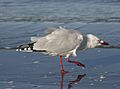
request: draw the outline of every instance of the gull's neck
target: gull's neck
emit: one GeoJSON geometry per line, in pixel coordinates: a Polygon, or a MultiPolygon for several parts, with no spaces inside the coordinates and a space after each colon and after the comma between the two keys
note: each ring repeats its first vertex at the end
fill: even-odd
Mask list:
{"type": "Polygon", "coordinates": [[[88,46],[87,48],[88,40],[87,36],[83,35],[83,39],[82,43],[81,43],[79,48],[77,49],[80,50],[84,50],[88,48],[88,46]]]}
{"type": "Polygon", "coordinates": [[[95,45],[93,40],[89,35],[91,34],[88,34],[86,35],[87,41],[86,47],[89,48],[95,48],[95,45]]]}
{"type": "Polygon", "coordinates": [[[95,47],[94,43],[92,39],[89,35],[88,33],[87,35],[83,35],[83,40],[80,45],[78,49],[79,50],[85,50],[89,48],[94,48],[95,47]]]}

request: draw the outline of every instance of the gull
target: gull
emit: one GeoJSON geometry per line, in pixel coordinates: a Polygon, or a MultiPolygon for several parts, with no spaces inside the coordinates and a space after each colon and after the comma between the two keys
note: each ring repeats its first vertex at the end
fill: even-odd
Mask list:
{"type": "Polygon", "coordinates": [[[64,56],[67,62],[77,64],[75,65],[79,66],[85,67],[85,65],[77,61],[74,61],[70,60],[70,57],[71,55],[75,57],[77,56],[77,53],[76,52],[84,50],[91,48],[95,48],[101,46],[105,46],[109,45],[108,43],[102,40],[96,36],[92,34],[89,34],[85,35],[80,32],[76,30],[63,28],[64,27],[61,27],[57,28],[52,28],[48,29],[45,35],[41,37],[31,37],[31,43],[24,45],[19,45],[21,46],[17,47],[17,51],[34,52],[39,52],[45,54],[47,54],[53,56],[60,56],[60,65],[62,65],[61,71],[65,72],[64,71],[62,60],[63,55],[64,56]]]}

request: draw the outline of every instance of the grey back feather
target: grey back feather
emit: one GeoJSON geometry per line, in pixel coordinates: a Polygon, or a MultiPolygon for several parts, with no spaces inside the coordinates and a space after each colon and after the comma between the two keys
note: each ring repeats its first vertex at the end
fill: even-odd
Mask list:
{"type": "Polygon", "coordinates": [[[75,30],[69,30],[62,28],[52,28],[54,29],[49,29],[47,32],[48,35],[44,36],[45,37],[34,38],[34,40],[32,38],[32,42],[33,41],[38,41],[34,44],[33,49],[38,50],[48,50],[46,51],[56,55],[57,54],[66,54],[73,50],[78,46],[79,46],[83,39],[82,36],[82,34],[75,30]]]}

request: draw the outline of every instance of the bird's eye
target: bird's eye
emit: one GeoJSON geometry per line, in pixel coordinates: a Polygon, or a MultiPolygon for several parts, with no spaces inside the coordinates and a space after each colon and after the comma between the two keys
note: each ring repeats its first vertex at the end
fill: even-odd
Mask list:
{"type": "Polygon", "coordinates": [[[100,43],[104,43],[104,41],[102,40],[100,40],[100,43]]]}
{"type": "Polygon", "coordinates": [[[104,43],[104,41],[100,39],[99,41],[98,39],[98,43],[104,43]]]}

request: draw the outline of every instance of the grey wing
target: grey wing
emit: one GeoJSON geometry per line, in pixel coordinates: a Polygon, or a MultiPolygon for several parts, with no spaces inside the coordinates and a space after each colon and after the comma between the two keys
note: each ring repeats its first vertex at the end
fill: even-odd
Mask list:
{"type": "Polygon", "coordinates": [[[70,51],[75,49],[77,45],[78,46],[79,46],[81,41],[83,40],[82,37],[83,36],[79,33],[75,31],[63,30],[58,29],[60,30],[55,30],[53,31],[49,34],[44,37],[34,38],[34,40],[33,39],[32,37],[32,41],[35,41],[37,42],[35,43],[33,48],[37,50],[37,49],[40,50],[47,50],[49,52],[57,54],[66,53],[70,51]]]}
{"type": "Polygon", "coordinates": [[[50,34],[56,30],[58,29],[54,28],[49,28],[45,31],[45,35],[46,35],[50,34]]]}

